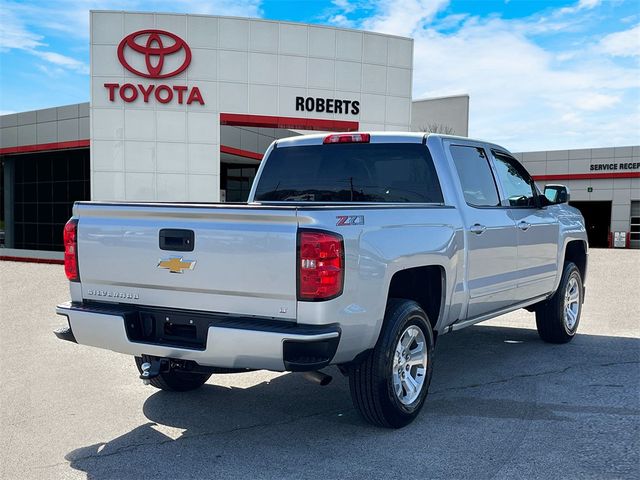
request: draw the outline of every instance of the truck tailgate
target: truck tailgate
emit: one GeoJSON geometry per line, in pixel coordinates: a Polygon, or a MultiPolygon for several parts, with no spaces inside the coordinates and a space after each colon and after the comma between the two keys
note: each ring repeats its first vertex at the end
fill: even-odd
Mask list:
{"type": "Polygon", "coordinates": [[[297,220],[295,207],[270,208],[251,206],[157,204],[77,203],[73,214],[78,220],[78,256],[83,299],[183,309],[296,319],[296,242],[297,220]],[[191,230],[194,234],[193,251],[177,251],[160,249],[160,229],[191,230]],[[182,273],[172,273],[171,268],[182,273]]]}

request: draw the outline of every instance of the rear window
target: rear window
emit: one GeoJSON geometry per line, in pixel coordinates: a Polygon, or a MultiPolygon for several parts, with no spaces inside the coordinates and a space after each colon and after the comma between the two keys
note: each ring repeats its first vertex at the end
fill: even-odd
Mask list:
{"type": "Polygon", "coordinates": [[[443,199],[432,159],[427,148],[421,144],[355,144],[342,144],[276,148],[271,152],[258,183],[255,196],[255,201],[364,202],[397,202],[442,203],[443,199]]]}

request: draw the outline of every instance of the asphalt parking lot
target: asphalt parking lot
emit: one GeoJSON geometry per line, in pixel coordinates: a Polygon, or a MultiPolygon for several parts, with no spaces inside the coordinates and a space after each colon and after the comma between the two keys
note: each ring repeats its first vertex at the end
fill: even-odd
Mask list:
{"type": "Polygon", "coordinates": [[[61,266],[0,262],[0,478],[47,478],[94,479],[141,478],[293,478],[453,478],[457,479],[568,478],[639,478],[640,472],[640,251],[592,250],[586,300],[578,336],[570,345],[547,345],[538,340],[533,314],[522,311],[440,338],[430,395],[419,419],[407,428],[396,431],[377,429],[363,422],[351,406],[347,380],[334,370],[334,382],[325,388],[311,384],[298,375],[261,372],[214,376],[200,391],[183,394],[165,393],[141,384],[131,357],[56,340],[51,331],[63,321],[52,313],[55,304],[67,300],[67,283],[61,266]]]}

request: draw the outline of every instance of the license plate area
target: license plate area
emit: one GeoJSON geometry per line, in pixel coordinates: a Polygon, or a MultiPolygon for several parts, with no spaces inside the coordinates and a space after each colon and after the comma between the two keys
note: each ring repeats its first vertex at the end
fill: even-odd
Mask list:
{"type": "Polygon", "coordinates": [[[189,313],[179,313],[155,310],[142,310],[135,312],[131,312],[125,316],[125,327],[129,341],[159,345],[163,345],[202,350],[206,349],[206,342],[211,319],[201,315],[189,313]]]}

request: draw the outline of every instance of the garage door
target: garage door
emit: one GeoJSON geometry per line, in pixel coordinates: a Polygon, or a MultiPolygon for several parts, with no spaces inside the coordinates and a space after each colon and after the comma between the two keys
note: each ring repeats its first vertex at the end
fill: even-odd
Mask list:
{"type": "Polygon", "coordinates": [[[640,201],[631,201],[630,236],[630,247],[633,248],[640,249],[640,201]]]}

